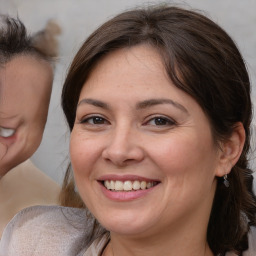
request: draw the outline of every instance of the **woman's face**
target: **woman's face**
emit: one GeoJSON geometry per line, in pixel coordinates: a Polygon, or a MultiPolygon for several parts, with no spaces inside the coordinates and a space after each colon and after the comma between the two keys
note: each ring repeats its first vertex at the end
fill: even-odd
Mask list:
{"type": "Polygon", "coordinates": [[[0,68],[0,168],[0,175],[3,175],[17,165],[26,160],[35,152],[41,141],[47,116],[50,97],[52,84],[52,69],[48,63],[30,56],[17,56],[9,61],[3,68],[0,68]]]}
{"type": "Polygon", "coordinates": [[[147,236],[161,232],[173,231],[177,228],[187,227],[206,230],[216,186],[215,176],[220,164],[220,154],[213,140],[208,119],[196,101],[187,94],[175,87],[168,77],[159,55],[154,49],[148,46],[142,45],[126,49],[118,50],[108,55],[99,62],[82,88],[77,109],[75,124],[71,134],[70,147],[71,160],[76,183],[81,197],[89,209],[102,225],[113,233],[125,235],[147,236]]]}

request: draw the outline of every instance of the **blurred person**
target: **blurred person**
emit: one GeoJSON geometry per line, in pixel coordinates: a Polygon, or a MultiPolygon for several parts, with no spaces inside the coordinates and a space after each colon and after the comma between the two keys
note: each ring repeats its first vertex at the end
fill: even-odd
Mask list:
{"type": "Polygon", "coordinates": [[[55,41],[56,29],[53,34],[49,23],[45,30],[38,33],[33,37],[29,36],[23,23],[20,20],[1,15],[0,42],[0,179],[0,235],[8,222],[17,212],[26,207],[41,204],[58,204],[59,185],[38,169],[29,159],[39,146],[41,142],[47,117],[53,79],[53,59],[57,53],[57,44],[51,44],[55,41]],[[48,42],[45,42],[44,38],[48,38],[48,42]],[[49,38],[53,38],[50,42],[49,38]]]}

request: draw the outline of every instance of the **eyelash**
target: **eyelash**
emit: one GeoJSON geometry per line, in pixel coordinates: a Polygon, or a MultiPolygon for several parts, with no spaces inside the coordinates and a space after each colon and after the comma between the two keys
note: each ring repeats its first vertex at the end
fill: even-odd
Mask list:
{"type": "Polygon", "coordinates": [[[145,122],[143,125],[147,125],[148,124],[152,121],[154,121],[154,124],[151,126],[172,126],[176,124],[176,122],[172,119],[166,117],[160,116],[156,116],[152,118],[145,122]],[[158,121],[162,124],[156,124],[156,123],[158,121]]]}
{"type": "Polygon", "coordinates": [[[109,124],[109,122],[104,118],[100,116],[88,116],[90,117],[86,117],[80,120],[80,123],[83,124],[96,125],[109,124]],[[90,122],[91,119],[93,122],[96,121],[96,123],[91,123],[90,122]],[[97,123],[99,121],[99,118],[102,122],[101,123],[97,123]],[[98,118],[98,121],[97,120],[98,118]]]}
{"type": "MultiPolygon", "coordinates": [[[[156,116],[152,118],[151,118],[144,123],[143,122],[143,126],[148,125],[150,125],[151,120],[152,121],[154,121],[154,124],[151,124],[153,126],[172,126],[176,124],[177,123],[173,120],[169,118],[161,116],[156,116]],[[158,124],[156,123],[159,122],[158,124]]],[[[90,117],[86,117],[81,120],[80,121],[81,124],[98,125],[100,125],[109,124],[109,120],[108,122],[104,117],[98,116],[88,116],[90,117]]]]}

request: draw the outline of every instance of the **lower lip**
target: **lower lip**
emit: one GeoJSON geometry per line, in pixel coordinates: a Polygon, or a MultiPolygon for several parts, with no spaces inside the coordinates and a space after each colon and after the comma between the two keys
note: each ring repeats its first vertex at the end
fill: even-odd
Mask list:
{"type": "Polygon", "coordinates": [[[102,191],[105,196],[110,199],[116,201],[129,201],[133,200],[138,199],[145,196],[146,195],[156,188],[158,185],[155,186],[148,189],[142,190],[130,191],[124,192],[126,191],[113,191],[109,190],[101,183],[99,183],[102,191]]]}
{"type": "Polygon", "coordinates": [[[17,139],[17,135],[15,134],[9,137],[1,137],[0,135],[0,142],[9,146],[9,145],[13,144],[16,140],[17,139]]]}

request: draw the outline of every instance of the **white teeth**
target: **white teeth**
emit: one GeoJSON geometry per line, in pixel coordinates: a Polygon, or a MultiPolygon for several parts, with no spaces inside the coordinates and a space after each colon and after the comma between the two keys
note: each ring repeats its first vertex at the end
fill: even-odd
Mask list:
{"type": "Polygon", "coordinates": [[[108,190],[121,191],[126,191],[139,190],[143,190],[148,189],[157,184],[153,182],[140,181],[136,180],[137,181],[130,181],[128,180],[123,182],[121,181],[106,180],[104,181],[104,185],[108,190]]]}
{"type": "Polygon", "coordinates": [[[147,189],[151,188],[153,186],[152,182],[148,182],[147,185],[147,189]]]}
{"type": "Polygon", "coordinates": [[[115,183],[112,179],[110,182],[110,189],[113,190],[115,189],[115,183]]]}
{"type": "Polygon", "coordinates": [[[139,190],[140,188],[140,182],[138,181],[134,181],[133,184],[133,190],[139,190]]]}
{"type": "Polygon", "coordinates": [[[123,189],[123,182],[119,181],[116,181],[115,184],[115,190],[118,191],[122,191],[123,189]]]}
{"type": "Polygon", "coordinates": [[[0,136],[3,137],[8,137],[12,136],[15,132],[15,130],[13,129],[0,127],[0,136]]]}
{"type": "Polygon", "coordinates": [[[141,189],[146,189],[147,185],[148,184],[144,181],[142,181],[140,185],[141,187],[141,189]]]}
{"type": "Polygon", "coordinates": [[[106,180],[104,183],[104,186],[108,189],[110,189],[110,182],[106,180]]]}
{"type": "Polygon", "coordinates": [[[123,189],[126,191],[132,190],[132,186],[133,188],[132,183],[131,181],[125,181],[124,184],[123,189]]]}

